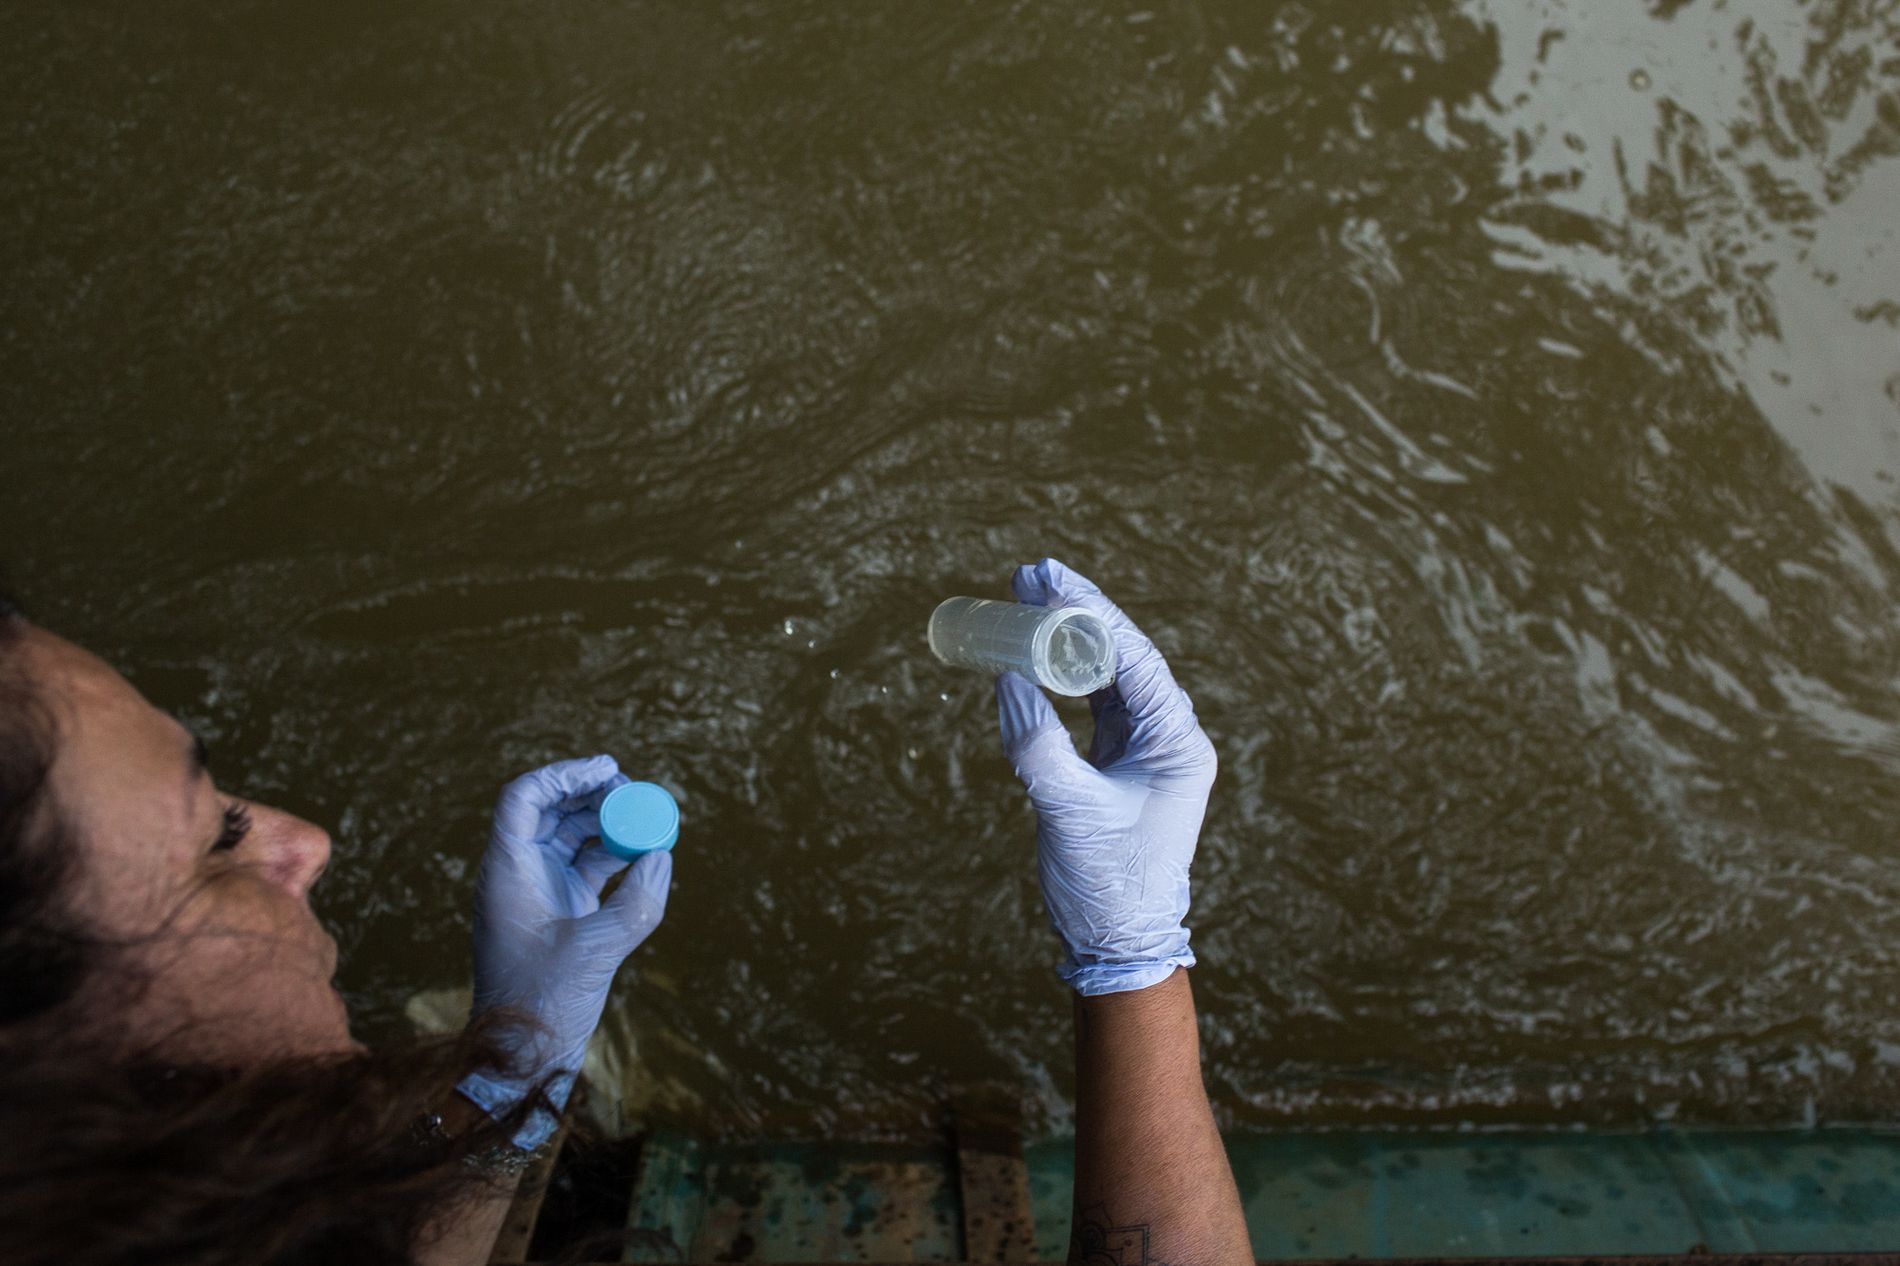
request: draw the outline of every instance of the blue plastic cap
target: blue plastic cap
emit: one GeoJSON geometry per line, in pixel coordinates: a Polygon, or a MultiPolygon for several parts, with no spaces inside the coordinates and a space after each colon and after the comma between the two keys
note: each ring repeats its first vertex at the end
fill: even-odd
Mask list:
{"type": "Polygon", "coordinates": [[[671,794],[658,784],[635,781],[617,788],[607,796],[600,810],[600,837],[604,848],[615,856],[629,861],[649,852],[672,849],[678,837],[679,810],[671,794]]]}

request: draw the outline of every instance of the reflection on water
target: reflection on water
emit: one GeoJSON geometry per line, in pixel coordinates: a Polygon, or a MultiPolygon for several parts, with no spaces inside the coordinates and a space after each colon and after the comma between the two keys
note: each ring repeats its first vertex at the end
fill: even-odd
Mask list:
{"type": "Polygon", "coordinates": [[[457,981],[486,799],[512,770],[597,746],[679,791],[686,819],[668,924],[625,981],[612,1026],[654,1108],[738,1129],[922,1129],[949,1082],[1020,1086],[1044,1124],[1063,1114],[1067,1017],[1029,861],[1032,822],[996,750],[988,686],[923,652],[923,621],[944,594],[998,592],[1012,563],[1054,552],[1101,579],[1167,647],[1224,757],[1196,875],[1195,931],[1211,1090],[1230,1122],[1792,1120],[1890,1112],[1900,1083],[1900,876],[1895,875],[1900,467],[1900,21],[1890,4],[1654,1],[1645,13],[1547,0],[1069,6],[439,2],[310,8],[224,0],[197,17],[30,3],[5,56],[4,370],[7,553],[37,606],[213,732],[248,787],[337,827],[339,857],[322,895],[366,1029],[388,1029],[409,990],[457,981]]]}

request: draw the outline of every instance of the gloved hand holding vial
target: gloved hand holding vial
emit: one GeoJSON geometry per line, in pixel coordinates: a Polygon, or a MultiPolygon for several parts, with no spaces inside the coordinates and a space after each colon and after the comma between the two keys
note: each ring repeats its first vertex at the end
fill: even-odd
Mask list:
{"type": "MultiPolygon", "coordinates": [[[[1038,876],[1050,919],[1067,952],[1058,971],[1076,992],[1075,1245],[1079,1257],[1131,1224],[1175,1262],[1252,1263],[1244,1212],[1200,1076],[1196,1011],[1186,970],[1196,962],[1184,923],[1189,905],[1189,872],[1217,766],[1214,749],[1158,649],[1093,583],[1053,559],[1017,569],[1012,584],[1020,603],[1009,623],[989,611],[992,660],[982,661],[970,648],[985,644],[974,634],[955,644],[933,623],[932,647],[951,644],[955,661],[1000,664],[996,686],[1003,748],[1036,808],[1038,876]],[[1113,650],[1089,696],[1096,724],[1087,760],[1077,750],[1050,699],[1016,664],[1061,693],[1078,693],[1092,659],[1087,632],[1060,645],[1061,630],[1077,620],[1072,611],[1091,618],[1073,627],[1107,629],[1113,650]]],[[[939,613],[977,624],[967,606],[939,613]]]]}
{"type": "Polygon", "coordinates": [[[1214,750],[1157,647],[1093,583],[1052,558],[1014,573],[1015,604],[960,598],[943,602],[931,620],[930,645],[947,662],[996,671],[1003,747],[1038,812],[1038,874],[1051,921],[1069,953],[1058,971],[1081,995],[1095,995],[1146,988],[1195,963],[1184,924],[1189,902],[1188,873],[1217,766],[1214,750]],[[1061,695],[1089,695],[1096,725],[1090,755],[1083,760],[1040,684],[1061,695]]]}

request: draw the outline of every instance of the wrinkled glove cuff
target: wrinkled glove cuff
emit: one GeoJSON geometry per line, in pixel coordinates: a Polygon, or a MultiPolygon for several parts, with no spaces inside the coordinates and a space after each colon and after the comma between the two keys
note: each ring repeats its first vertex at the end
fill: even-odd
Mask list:
{"type": "Polygon", "coordinates": [[[1193,952],[1184,946],[1180,952],[1158,959],[1130,961],[1081,963],[1072,958],[1058,967],[1058,974],[1082,996],[1092,996],[1143,989],[1164,982],[1179,968],[1191,968],[1197,963],[1193,952]]]}
{"type": "MultiPolygon", "coordinates": [[[[479,1073],[470,1073],[457,1084],[457,1091],[481,1108],[492,1118],[499,1121],[517,1108],[527,1096],[528,1089],[518,1083],[494,1079],[479,1073]]],[[[524,1122],[512,1137],[513,1145],[525,1152],[533,1152],[548,1141],[560,1124],[557,1115],[540,1106],[524,1122]]],[[[547,1093],[557,1109],[564,1107],[575,1080],[574,1074],[564,1073],[547,1086],[547,1093]]]]}

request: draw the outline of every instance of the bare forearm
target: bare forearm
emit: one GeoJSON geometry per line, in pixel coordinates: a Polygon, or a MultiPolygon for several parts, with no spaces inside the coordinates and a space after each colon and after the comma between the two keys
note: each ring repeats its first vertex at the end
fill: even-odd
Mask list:
{"type": "Polygon", "coordinates": [[[1186,970],[1179,970],[1168,980],[1146,989],[1075,1000],[1078,1097],[1074,1226],[1070,1261],[1105,1259],[1118,1263],[1166,1263],[1170,1266],[1229,1266],[1252,1261],[1241,1204],[1202,1083],[1194,1006],[1186,970]]]}
{"type": "MultiPolygon", "coordinates": [[[[435,1218],[414,1257],[419,1266],[482,1266],[489,1261],[498,1233],[510,1209],[519,1181],[519,1174],[511,1178],[499,1177],[467,1198],[452,1205],[435,1218]]],[[[455,1135],[485,1119],[480,1109],[457,1094],[442,1111],[444,1129],[455,1135]]]]}

